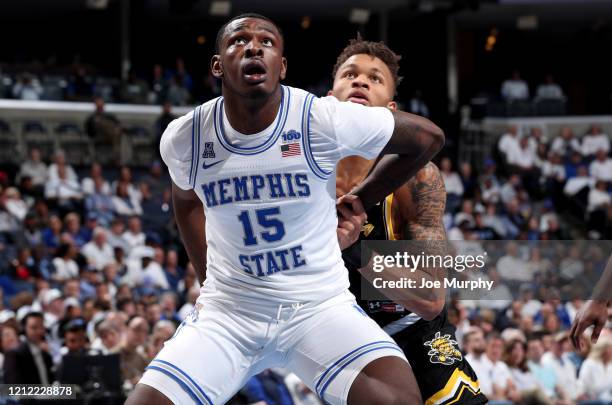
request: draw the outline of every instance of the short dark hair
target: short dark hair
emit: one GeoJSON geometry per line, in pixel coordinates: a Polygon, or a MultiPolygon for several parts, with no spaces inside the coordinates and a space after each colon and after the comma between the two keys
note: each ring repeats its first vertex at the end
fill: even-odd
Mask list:
{"type": "Polygon", "coordinates": [[[21,322],[21,327],[25,329],[28,319],[33,318],[38,318],[44,321],[44,314],[41,312],[37,311],[33,311],[28,313],[27,313],[23,318],[21,322]]]}
{"type": "Polygon", "coordinates": [[[399,75],[399,61],[401,60],[401,56],[392,51],[384,42],[380,42],[366,41],[358,34],[357,38],[350,40],[348,45],[343,50],[338,57],[332,72],[332,78],[335,78],[338,70],[350,57],[359,54],[365,54],[378,58],[384,62],[389,69],[393,78],[396,92],[398,86],[402,79],[399,75]]]}
{"type": "Polygon", "coordinates": [[[264,20],[274,25],[278,32],[280,36],[283,43],[284,43],[284,37],[282,31],[278,25],[270,18],[260,14],[256,13],[243,13],[232,18],[224,24],[221,27],[218,31],[216,36],[215,47],[215,53],[219,55],[223,34],[227,26],[232,22],[239,19],[248,18],[252,18],[264,20]]]}

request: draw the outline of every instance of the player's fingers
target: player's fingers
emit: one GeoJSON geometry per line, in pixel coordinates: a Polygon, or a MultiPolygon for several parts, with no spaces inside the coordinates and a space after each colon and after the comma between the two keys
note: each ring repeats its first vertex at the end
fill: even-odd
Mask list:
{"type": "Polygon", "coordinates": [[[579,339],[576,334],[577,322],[577,320],[575,320],[572,325],[569,333],[570,339],[572,344],[575,349],[580,349],[579,346],[579,339]]]}
{"type": "Polygon", "coordinates": [[[349,208],[348,208],[344,205],[338,205],[337,208],[338,213],[343,219],[348,220],[353,216],[353,214],[349,208]]]}
{"type": "Polygon", "coordinates": [[[361,200],[358,196],[352,195],[348,195],[347,201],[348,201],[352,208],[355,213],[365,213],[365,209],[361,200]]]}
{"type": "Polygon", "coordinates": [[[594,325],[594,328],[591,337],[591,343],[594,344],[596,343],[598,339],[603,328],[603,326],[605,325],[598,321],[596,321],[594,325]]]}
{"type": "Polygon", "coordinates": [[[574,334],[575,335],[576,343],[579,349],[583,349],[582,348],[581,336],[588,326],[586,323],[581,320],[577,323],[576,328],[574,334]]]}

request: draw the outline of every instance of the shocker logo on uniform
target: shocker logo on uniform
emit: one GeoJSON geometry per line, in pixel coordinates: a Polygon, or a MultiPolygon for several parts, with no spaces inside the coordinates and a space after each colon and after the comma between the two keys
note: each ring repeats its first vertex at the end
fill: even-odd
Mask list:
{"type": "Polygon", "coordinates": [[[364,235],[366,237],[368,237],[370,233],[374,230],[374,225],[370,224],[371,223],[367,223],[362,226],[361,231],[364,235]]]}
{"type": "Polygon", "coordinates": [[[440,332],[437,331],[433,339],[423,344],[432,348],[428,353],[430,357],[430,362],[434,364],[452,365],[457,361],[462,361],[462,354],[457,348],[457,341],[451,339],[451,335],[447,334],[441,336],[440,332]]]}

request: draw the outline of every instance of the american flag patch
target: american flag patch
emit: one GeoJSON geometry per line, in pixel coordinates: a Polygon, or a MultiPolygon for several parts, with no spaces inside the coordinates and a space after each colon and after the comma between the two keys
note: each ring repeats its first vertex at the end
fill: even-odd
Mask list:
{"type": "Polygon", "coordinates": [[[282,145],[281,146],[282,157],[287,157],[300,155],[301,154],[301,150],[300,145],[298,142],[292,142],[294,143],[290,143],[282,145]]]}

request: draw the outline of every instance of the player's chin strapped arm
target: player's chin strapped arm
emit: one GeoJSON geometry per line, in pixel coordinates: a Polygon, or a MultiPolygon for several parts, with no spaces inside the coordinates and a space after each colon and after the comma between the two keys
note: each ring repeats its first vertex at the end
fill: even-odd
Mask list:
{"type": "Polygon", "coordinates": [[[393,134],[369,173],[362,183],[350,192],[360,198],[366,210],[370,208],[394,191],[412,177],[440,151],[444,145],[445,139],[443,131],[428,119],[405,112],[397,111],[392,113],[395,120],[395,125],[393,134]]]}
{"type": "Polygon", "coordinates": [[[206,272],[206,252],[207,248],[205,234],[205,217],[202,203],[196,194],[193,190],[184,190],[172,183],[172,199],[176,222],[190,260],[196,271],[200,285],[205,280],[206,272]]]}

